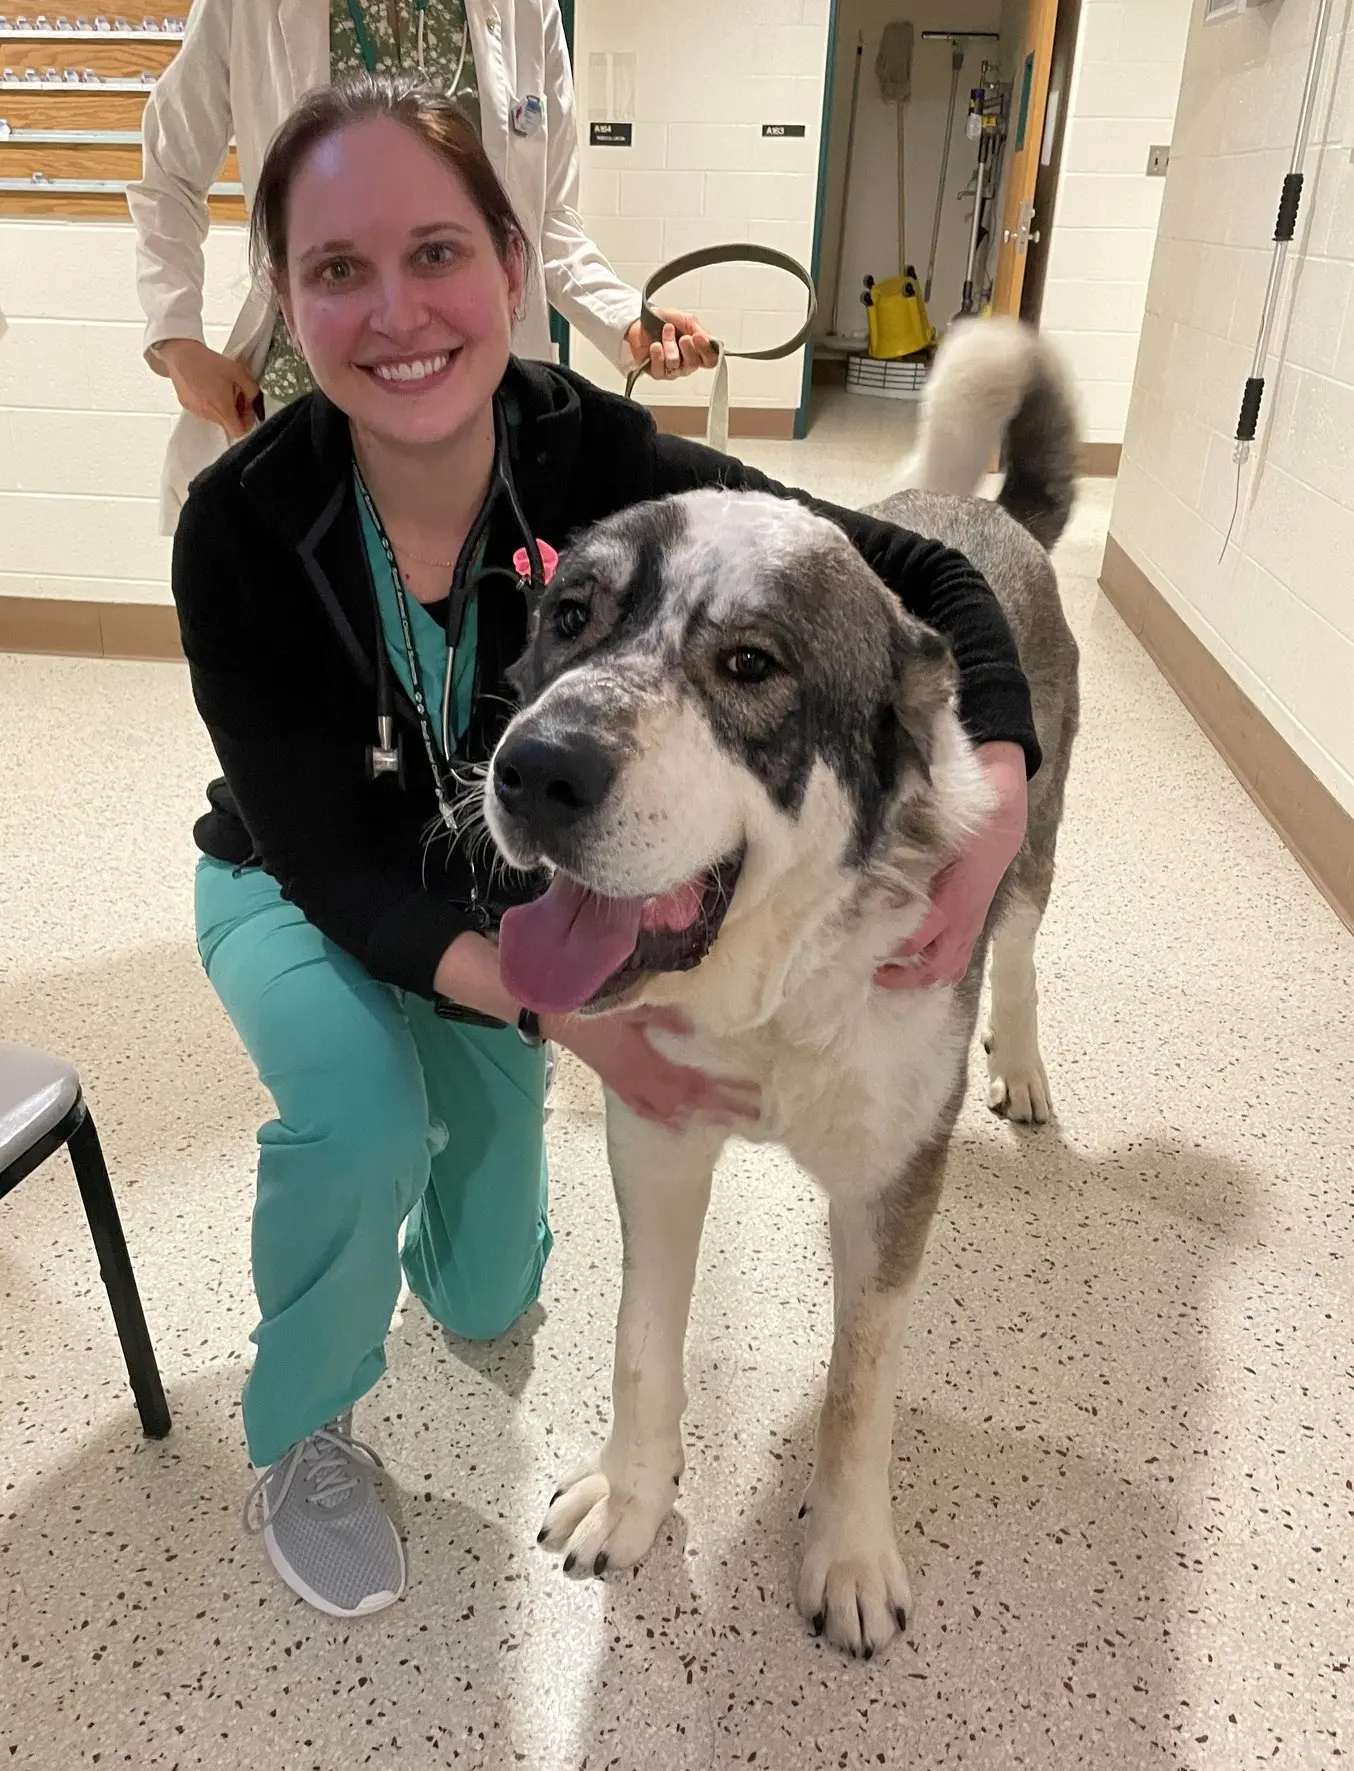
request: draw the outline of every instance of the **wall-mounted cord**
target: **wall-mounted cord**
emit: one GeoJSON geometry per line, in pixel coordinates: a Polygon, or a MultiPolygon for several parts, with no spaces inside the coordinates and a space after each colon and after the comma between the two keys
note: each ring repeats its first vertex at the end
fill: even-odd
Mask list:
{"type": "Polygon", "coordinates": [[[1234,505],[1218,563],[1225,557],[1240,504],[1241,475],[1255,439],[1265,388],[1264,370],[1277,311],[1283,270],[1289,246],[1294,238],[1303,189],[1305,163],[1333,0],[1319,0],[1289,171],[1284,177],[1273,238],[1273,254],[1250,375],[1244,387],[1233,452],[1237,472],[1234,505]]]}

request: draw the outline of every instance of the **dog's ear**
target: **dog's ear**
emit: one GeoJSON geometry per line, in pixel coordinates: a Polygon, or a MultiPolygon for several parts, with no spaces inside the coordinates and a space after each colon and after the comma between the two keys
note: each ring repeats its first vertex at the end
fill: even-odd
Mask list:
{"type": "Polygon", "coordinates": [[[904,737],[904,761],[916,768],[929,786],[935,727],[941,712],[953,702],[958,686],[958,669],[948,644],[937,632],[911,617],[905,615],[895,657],[893,710],[904,737]]]}

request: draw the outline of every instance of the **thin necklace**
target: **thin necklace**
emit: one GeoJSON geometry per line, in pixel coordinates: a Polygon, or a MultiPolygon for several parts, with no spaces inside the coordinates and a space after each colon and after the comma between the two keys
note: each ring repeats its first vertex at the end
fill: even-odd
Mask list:
{"type": "Polygon", "coordinates": [[[456,559],[442,559],[421,555],[406,545],[392,538],[396,552],[417,563],[444,569],[454,569],[457,563],[456,559]]]}

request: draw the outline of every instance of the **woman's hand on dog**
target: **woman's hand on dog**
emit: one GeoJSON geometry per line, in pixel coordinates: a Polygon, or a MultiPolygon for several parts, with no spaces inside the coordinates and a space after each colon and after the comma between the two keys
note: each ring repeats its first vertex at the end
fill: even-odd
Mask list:
{"type": "Polygon", "coordinates": [[[928,912],[918,928],[876,973],[876,983],[890,989],[954,986],[964,977],[998,887],[1024,839],[1027,819],[1027,778],[1024,751],[1015,743],[992,743],[980,747],[978,755],[997,796],[997,805],[982,828],[964,845],[935,879],[928,912]]]}
{"type": "Polygon", "coordinates": [[[542,1032],[570,1050],[599,1075],[605,1086],[638,1115],[679,1132],[693,1117],[732,1125],[757,1120],[760,1094],[754,1083],[714,1076],[670,1061],[655,1049],[648,1035],[655,1030],[684,1034],[691,1031],[690,1023],[674,1010],[645,1008],[591,1019],[567,1018],[542,1022],[542,1032]]]}

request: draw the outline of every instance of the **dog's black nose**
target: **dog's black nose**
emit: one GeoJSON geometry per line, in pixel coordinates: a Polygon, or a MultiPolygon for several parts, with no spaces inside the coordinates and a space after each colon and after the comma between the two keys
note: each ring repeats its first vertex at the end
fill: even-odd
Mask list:
{"type": "Polygon", "coordinates": [[[551,740],[523,733],[507,741],[499,750],[494,767],[494,790],[501,807],[515,818],[556,828],[565,827],[601,806],[618,772],[612,758],[593,737],[581,733],[551,740]]]}

